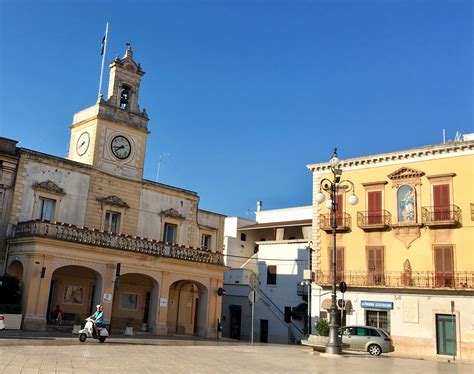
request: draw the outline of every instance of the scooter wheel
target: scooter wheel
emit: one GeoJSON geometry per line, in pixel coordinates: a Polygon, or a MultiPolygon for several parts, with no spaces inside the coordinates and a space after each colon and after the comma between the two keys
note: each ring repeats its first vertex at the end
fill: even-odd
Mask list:
{"type": "Polygon", "coordinates": [[[87,338],[87,335],[85,333],[81,333],[79,336],[80,343],[81,342],[85,342],[87,338]]]}
{"type": "Polygon", "coordinates": [[[99,337],[99,339],[100,343],[104,343],[106,341],[106,337],[99,337]]]}

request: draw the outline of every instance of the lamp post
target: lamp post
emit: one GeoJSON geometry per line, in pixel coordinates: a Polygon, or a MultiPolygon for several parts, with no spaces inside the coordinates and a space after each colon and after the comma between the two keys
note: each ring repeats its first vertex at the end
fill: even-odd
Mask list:
{"type": "Polygon", "coordinates": [[[337,194],[339,190],[346,192],[352,191],[352,195],[348,199],[349,204],[354,205],[358,204],[358,198],[355,194],[354,184],[349,180],[341,180],[342,171],[339,167],[340,161],[337,156],[337,148],[334,148],[333,156],[329,162],[333,178],[332,180],[325,178],[320,181],[319,190],[315,197],[316,202],[321,203],[325,201],[325,194],[321,191],[325,191],[330,194],[330,199],[326,201],[326,207],[331,210],[332,215],[331,224],[333,240],[332,267],[332,288],[328,344],[326,346],[326,353],[335,354],[342,354],[342,346],[338,334],[339,325],[336,320],[337,316],[336,271],[336,248],[337,210],[337,194]]]}

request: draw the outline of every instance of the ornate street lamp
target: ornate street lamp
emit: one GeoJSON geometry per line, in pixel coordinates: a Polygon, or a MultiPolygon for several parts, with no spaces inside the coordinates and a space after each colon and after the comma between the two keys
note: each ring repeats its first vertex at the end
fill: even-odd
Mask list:
{"type": "Polygon", "coordinates": [[[336,215],[337,211],[337,192],[340,190],[347,192],[353,191],[351,195],[348,199],[349,204],[356,205],[359,200],[355,194],[355,190],[353,182],[349,180],[341,180],[342,171],[339,167],[340,161],[337,156],[337,148],[334,148],[333,156],[329,162],[333,176],[333,181],[326,178],[322,179],[319,187],[319,191],[315,196],[316,202],[321,203],[325,201],[325,195],[322,190],[330,194],[330,199],[326,201],[326,207],[332,211],[332,228],[333,242],[332,265],[332,296],[330,313],[329,334],[328,344],[326,346],[326,353],[335,354],[342,354],[342,346],[338,335],[339,325],[336,320],[337,316],[336,272],[336,239],[337,219],[336,215]]]}

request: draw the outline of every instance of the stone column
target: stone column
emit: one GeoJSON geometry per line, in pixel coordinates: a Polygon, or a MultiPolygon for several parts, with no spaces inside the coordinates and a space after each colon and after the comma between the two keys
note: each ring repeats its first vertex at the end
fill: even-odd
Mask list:
{"type": "Polygon", "coordinates": [[[116,264],[106,264],[105,274],[103,274],[102,282],[98,281],[96,288],[95,300],[97,300],[97,304],[101,304],[103,306],[104,320],[104,324],[110,324],[112,314],[113,298],[112,302],[108,302],[104,301],[104,294],[114,295],[115,279],[116,264]]]}
{"type": "Polygon", "coordinates": [[[210,279],[210,285],[208,295],[208,313],[206,333],[207,338],[217,338],[217,320],[220,315],[221,306],[218,299],[219,297],[217,294],[217,288],[222,286],[220,281],[217,279],[210,279]]]}
{"type": "Polygon", "coordinates": [[[52,264],[50,259],[39,256],[37,257],[30,257],[28,265],[28,275],[24,289],[27,293],[23,313],[24,313],[22,329],[28,331],[46,331],[48,301],[52,275],[52,264]],[[44,278],[41,278],[42,268],[45,267],[44,278]]]}
{"type": "Polygon", "coordinates": [[[148,330],[154,334],[158,335],[157,332],[159,329],[159,318],[160,296],[160,290],[162,283],[162,274],[160,273],[159,275],[154,277],[155,283],[154,281],[154,286],[151,293],[150,300],[150,305],[148,321],[147,322],[148,326],[148,330]]]}
{"type": "Polygon", "coordinates": [[[154,335],[166,335],[168,330],[167,329],[168,304],[169,302],[169,286],[170,288],[169,279],[169,272],[162,272],[162,280],[157,304],[158,312],[158,320],[153,331],[154,335]],[[160,305],[160,299],[166,300],[166,305],[160,305]]]}

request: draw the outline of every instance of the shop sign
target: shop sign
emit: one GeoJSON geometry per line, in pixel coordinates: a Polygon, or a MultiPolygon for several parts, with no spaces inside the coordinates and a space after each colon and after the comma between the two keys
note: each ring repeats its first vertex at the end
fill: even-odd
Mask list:
{"type": "Polygon", "coordinates": [[[387,309],[393,309],[393,302],[379,301],[370,301],[362,300],[361,303],[361,307],[364,308],[387,309]]]}

